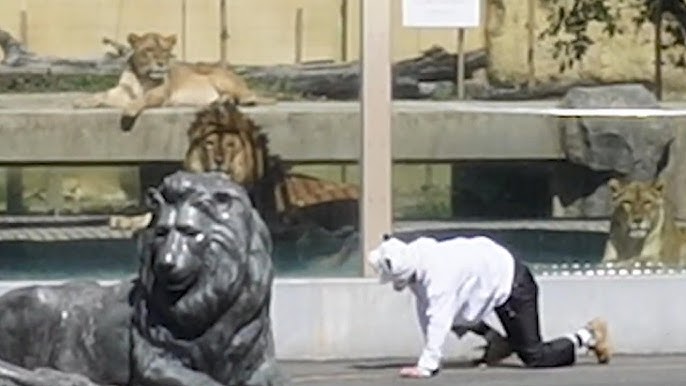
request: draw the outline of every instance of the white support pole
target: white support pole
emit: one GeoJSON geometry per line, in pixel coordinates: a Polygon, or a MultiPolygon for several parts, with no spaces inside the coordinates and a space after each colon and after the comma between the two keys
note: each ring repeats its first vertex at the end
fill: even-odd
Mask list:
{"type": "MultiPolygon", "coordinates": [[[[391,105],[392,101],[391,88],[391,0],[362,0],[361,47],[362,76],[361,93],[362,138],[361,151],[362,189],[361,209],[362,253],[363,259],[381,240],[383,234],[391,231],[392,220],[391,169],[392,164],[391,143],[391,105]]],[[[370,276],[372,272],[369,266],[363,261],[363,272],[365,276],[370,276]]]]}

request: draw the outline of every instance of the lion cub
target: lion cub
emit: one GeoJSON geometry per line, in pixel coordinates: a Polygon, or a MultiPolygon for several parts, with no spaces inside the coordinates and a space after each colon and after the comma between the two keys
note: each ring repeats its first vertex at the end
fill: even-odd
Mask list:
{"type": "Polygon", "coordinates": [[[132,32],[126,39],[133,50],[116,86],[104,92],[99,92],[74,102],[74,107],[79,108],[112,107],[123,109],[124,117],[135,117],[147,108],[156,107],[185,106],[201,107],[218,100],[228,100],[241,105],[272,104],[277,102],[273,99],[260,97],[250,89],[244,79],[231,70],[219,64],[174,62],[172,52],[177,40],[176,35],[164,36],[158,33],[146,33],[140,36],[132,32]]]}
{"type": "Polygon", "coordinates": [[[609,236],[606,245],[603,262],[617,262],[621,266],[628,266],[636,262],[659,262],[670,266],[686,263],[686,235],[683,229],[678,228],[674,219],[673,207],[666,201],[663,181],[646,182],[640,181],[621,182],[613,178],[608,182],[612,193],[613,212],[611,218],[609,236]]]}

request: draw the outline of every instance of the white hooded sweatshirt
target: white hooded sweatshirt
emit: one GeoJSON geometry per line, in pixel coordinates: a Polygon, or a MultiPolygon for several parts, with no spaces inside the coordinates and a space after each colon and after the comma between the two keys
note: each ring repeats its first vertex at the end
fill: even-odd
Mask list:
{"type": "Polygon", "coordinates": [[[391,238],[385,241],[368,255],[370,264],[380,276],[381,283],[391,282],[397,291],[408,285],[416,297],[416,309],[421,329],[425,339],[425,346],[417,365],[428,370],[436,370],[440,365],[443,344],[452,326],[471,326],[481,321],[497,307],[506,302],[510,295],[514,274],[514,260],[510,252],[487,237],[477,237],[471,238],[459,237],[439,242],[432,238],[421,237],[408,244],[396,238],[391,238]]]}

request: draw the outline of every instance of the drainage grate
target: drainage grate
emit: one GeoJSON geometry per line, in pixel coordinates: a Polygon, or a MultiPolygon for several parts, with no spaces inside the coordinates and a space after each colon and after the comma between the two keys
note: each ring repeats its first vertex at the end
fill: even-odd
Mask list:
{"type": "Polygon", "coordinates": [[[44,242],[101,239],[127,239],[131,237],[131,232],[115,230],[110,229],[108,226],[62,226],[58,227],[25,227],[6,229],[0,229],[0,241],[40,241],[44,242]]]}
{"type": "Polygon", "coordinates": [[[96,215],[77,215],[73,216],[0,216],[0,241],[42,241],[46,242],[59,241],[105,239],[127,239],[131,237],[131,232],[110,229],[107,224],[110,216],[96,215]]]}

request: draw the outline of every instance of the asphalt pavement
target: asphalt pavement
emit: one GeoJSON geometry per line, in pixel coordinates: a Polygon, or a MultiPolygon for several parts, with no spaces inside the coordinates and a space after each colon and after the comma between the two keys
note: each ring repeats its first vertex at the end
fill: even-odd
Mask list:
{"type": "Polygon", "coordinates": [[[551,369],[527,369],[514,357],[495,367],[475,367],[468,363],[447,363],[444,368],[436,377],[426,380],[411,380],[401,379],[397,375],[400,368],[413,360],[388,360],[329,362],[282,362],[283,369],[289,376],[292,385],[350,386],[373,385],[377,386],[418,385],[446,386],[451,385],[506,386],[549,386],[605,385],[648,386],[686,386],[686,355],[682,356],[617,356],[607,365],[598,365],[592,356],[581,356],[575,366],[551,369]]]}

